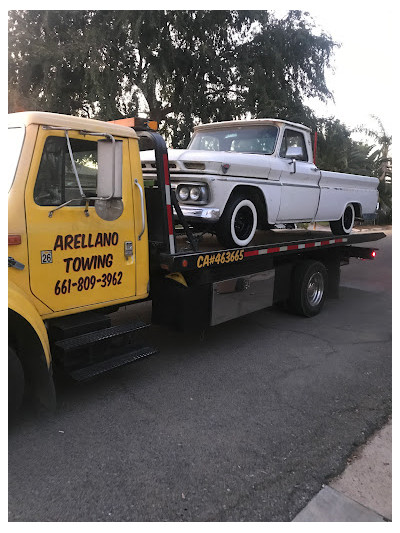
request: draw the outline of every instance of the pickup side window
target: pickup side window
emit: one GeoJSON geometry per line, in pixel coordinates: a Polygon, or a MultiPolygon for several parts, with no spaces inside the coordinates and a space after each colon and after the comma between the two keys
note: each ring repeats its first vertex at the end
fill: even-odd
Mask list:
{"type": "Polygon", "coordinates": [[[279,155],[281,158],[285,158],[288,147],[300,147],[302,150],[302,157],[298,160],[304,161],[308,161],[306,146],[304,136],[301,132],[289,129],[286,129],[284,133],[280,150],[279,155]]]}
{"type": "MultiPolygon", "coordinates": [[[[80,199],[80,194],[70,158],[65,137],[49,136],[46,140],[34,189],[34,200],[36,204],[43,206],[55,206],[60,205],[71,199],[79,199],[73,205],[84,205],[85,201],[80,199]]],[[[96,196],[97,182],[97,142],[71,138],[70,141],[76,167],[85,196],[92,197],[96,196]]]]}

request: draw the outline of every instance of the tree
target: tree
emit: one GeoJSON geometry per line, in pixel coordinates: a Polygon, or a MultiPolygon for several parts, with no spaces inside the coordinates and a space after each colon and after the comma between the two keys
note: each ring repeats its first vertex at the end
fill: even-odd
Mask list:
{"type": "Polygon", "coordinates": [[[92,116],[106,120],[135,115],[142,109],[151,117],[163,123],[163,133],[168,135],[175,145],[186,146],[195,123],[230,119],[249,115],[253,117],[274,116],[308,123],[314,116],[302,103],[303,96],[314,96],[325,99],[330,97],[324,74],[335,44],[327,34],[317,32],[311,17],[301,11],[291,11],[281,20],[268,11],[205,11],[11,11],[9,15],[9,104],[11,111],[29,105],[40,110],[92,116]]]}
{"type": "Polygon", "coordinates": [[[381,120],[376,115],[370,115],[377,122],[378,129],[373,129],[363,126],[359,126],[356,131],[363,133],[373,140],[374,146],[371,154],[376,166],[375,173],[382,185],[383,189],[385,188],[386,178],[392,178],[392,160],[390,153],[392,142],[392,137],[386,131],[381,120]]]}
{"type": "Polygon", "coordinates": [[[332,171],[364,175],[374,175],[375,162],[371,152],[372,146],[353,140],[351,136],[353,132],[347,126],[333,117],[323,119],[319,119],[316,123],[316,127],[318,134],[317,154],[316,163],[319,168],[332,171]]]}
{"type": "Polygon", "coordinates": [[[357,127],[357,131],[363,133],[373,140],[374,144],[370,152],[370,158],[372,158],[374,163],[374,175],[379,178],[379,184],[378,189],[379,193],[380,217],[385,222],[391,223],[392,215],[392,161],[391,152],[392,138],[385,129],[381,120],[376,115],[371,115],[377,124],[378,128],[376,129],[367,128],[364,126],[357,127]]]}

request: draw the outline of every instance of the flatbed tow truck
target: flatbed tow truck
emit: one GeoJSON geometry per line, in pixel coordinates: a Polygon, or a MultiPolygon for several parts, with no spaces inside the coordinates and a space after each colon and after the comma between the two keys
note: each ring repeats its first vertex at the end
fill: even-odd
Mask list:
{"type": "Polygon", "coordinates": [[[56,402],[53,372],[61,372],[78,381],[83,381],[157,352],[155,348],[140,343],[139,335],[148,325],[141,322],[113,325],[109,315],[121,306],[152,300],[152,323],[161,324],[180,330],[201,330],[272,305],[310,318],[320,312],[326,299],[339,297],[340,268],[353,258],[373,260],[378,249],[357,245],[378,241],[386,236],[381,232],[359,232],[341,237],[333,236],[330,231],[278,230],[257,233],[250,245],[244,248],[223,249],[213,237],[199,237],[185,220],[170,184],[167,148],[162,137],[145,120],[118,124],[53,114],[32,112],[12,115],[10,123],[13,136],[20,140],[9,198],[9,399],[11,410],[15,411],[28,391],[48,407],[53,408],[56,402]],[[140,149],[155,149],[157,179],[146,188],[141,171],[140,149]]]}

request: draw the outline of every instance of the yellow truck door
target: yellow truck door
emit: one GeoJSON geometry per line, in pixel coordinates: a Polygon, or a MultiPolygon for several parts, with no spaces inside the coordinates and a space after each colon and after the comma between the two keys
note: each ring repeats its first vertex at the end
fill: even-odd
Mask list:
{"type": "Polygon", "coordinates": [[[97,178],[97,143],[102,137],[85,135],[76,131],[68,131],[74,159],[72,164],[64,131],[39,128],[25,193],[30,284],[32,293],[48,307],[57,312],[93,306],[109,305],[122,300],[127,301],[136,295],[135,226],[130,158],[128,139],[115,139],[122,142],[122,199],[117,201],[116,212],[110,216],[113,220],[106,220],[97,213],[94,201],[88,202],[79,200],[54,211],[56,207],[73,198],[80,199],[80,193],[73,169],[75,164],[83,191],[87,197],[96,196],[97,178]]]}

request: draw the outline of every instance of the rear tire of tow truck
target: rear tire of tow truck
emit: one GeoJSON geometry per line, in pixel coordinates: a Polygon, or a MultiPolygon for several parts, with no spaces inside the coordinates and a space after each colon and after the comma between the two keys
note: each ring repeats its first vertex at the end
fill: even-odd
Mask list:
{"type": "Polygon", "coordinates": [[[9,402],[8,411],[10,416],[13,416],[20,408],[23,400],[25,387],[25,380],[23,367],[17,354],[13,348],[9,346],[8,349],[8,404],[9,402]]]}
{"type": "Polygon", "coordinates": [[[341,217],[338,221],[331,221],[330,226],[331,230],[334,235],[346,235],[350,234],[354,225],[355,219],[355,210],[353,204],[348,204],[345,209],[341,217]]]}
{"type": "Polygon", "coordinates": [[[328,277],[327,270],[321,262],[312,260],[307,260],[299,262],[294,269],[292,280],[291,295],[288,302],[290,311],[305,317],[311,317],[320,313],[325,301],[328,277]]]}
{"type": "Polygon", "coordinates": [[[258,219],[256,206],[253,201],[247,198],[242,194],[237,194],[230,199],[217,225],[216,230],[217,237],[221,245],[228,248],[243,247],[248,245],[253,238],[257,228],[258,219]]]}

